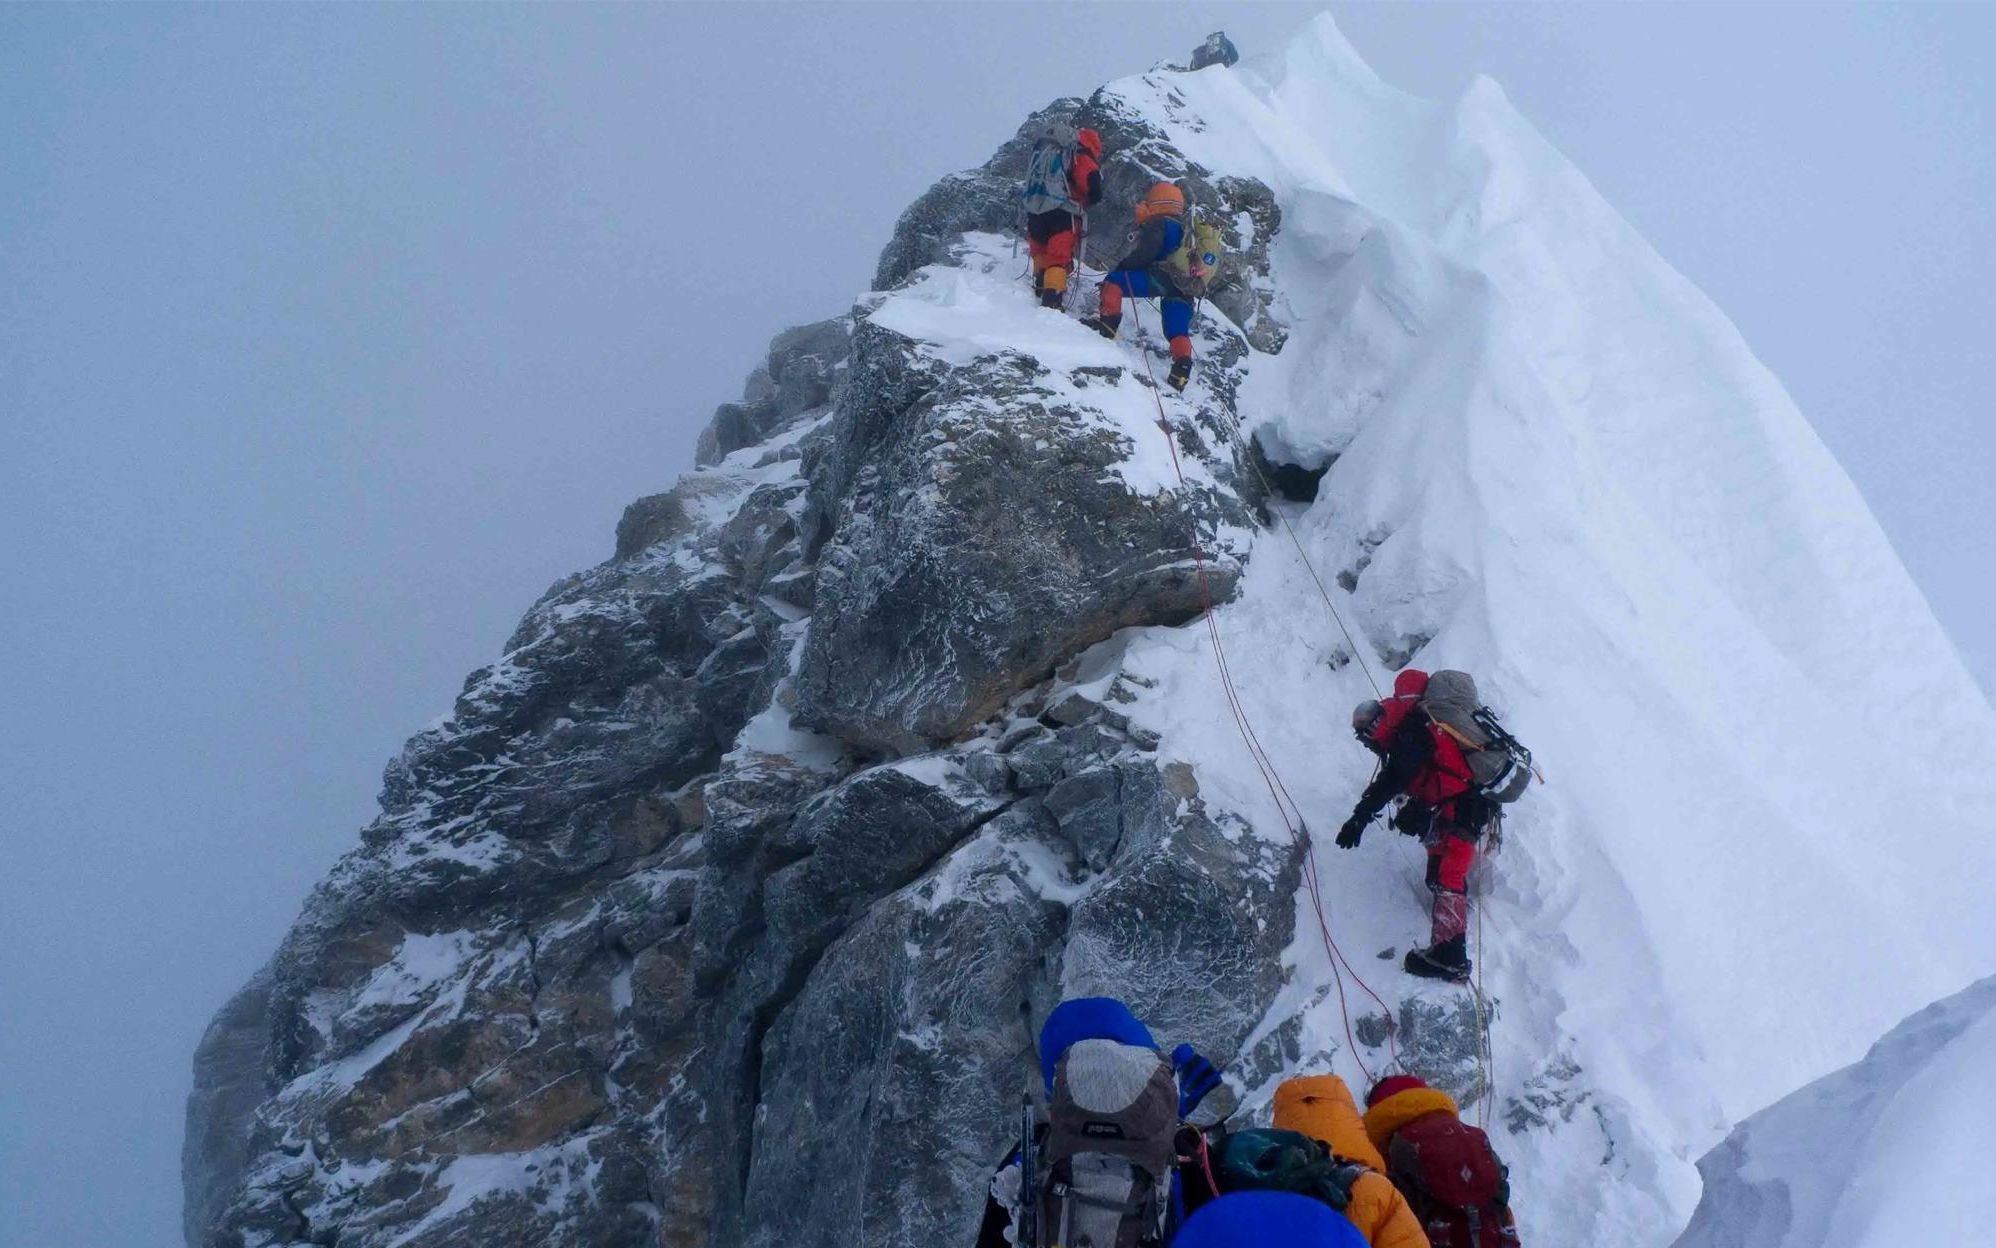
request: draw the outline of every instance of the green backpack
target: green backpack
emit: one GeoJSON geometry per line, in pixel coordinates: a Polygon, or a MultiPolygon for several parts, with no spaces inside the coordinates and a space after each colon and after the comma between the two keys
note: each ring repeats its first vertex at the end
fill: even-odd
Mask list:
{"type": "Polygon", "coordinates": [[[1180,290],[1195,297],[1202,296],[1209,285],[1218,275],[1225,256],[1224,241],[1218,227],[1205,220],[1195,218],[1186,230],[1184,239],[1179,248],[1166,257],[1160,264],[1180,290]]]}
{"type": "Polygon", "coordinates": [[[1341,1211],[1348,1205],[1353,1183],[1367,1168],[1335,1157],[1323,1143],[1301,1133],[1273,1128],[1254,1128],[1228,1134],[1221,1143],[1216,1158],[1216,1180],[1221,1191],[1286,1191],[1317,1199],[1341,1211]]]}

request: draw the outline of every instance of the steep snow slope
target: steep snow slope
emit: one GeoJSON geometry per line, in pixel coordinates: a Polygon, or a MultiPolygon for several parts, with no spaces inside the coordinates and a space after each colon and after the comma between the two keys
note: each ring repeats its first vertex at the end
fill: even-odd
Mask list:
{"type": "Polygon", "coordinates": [[[1675,1248],[1895,1248],[1902,1244],[1977,1244],[1990,1239],[1985,1172],[1996,1151],[1996,1120],[1990,1093],[1996,1062],[1996,978],[1990,978],[1907,1019],[1876,1044],[1861,1061],[1803,1088],[1746,1121],[1699,1164],[1707,1185],[1695,1218],[1675,1248]]]}
{"type": "MultiPolygon", "coordinates": [[[[1541,758],[1549,775],[1509,824],[1506,849],[1481,872],[1498,1097],[1520,1123],[1556,1104],[1554,1129],[1517,1139],[1528,1228],[1549,1243],[1657,1242],[1696,1195],[1688,1160],[1732,1120],[1853,1057],[1892,1020],[1991,969],[1987,899],[1996,888],[1996,721],[1844,473],[1723,315],[1660,259],[1485,80],[1450,108],[1415,101],[1378,82],[1325,17],[1269,65],[1188,75],[1150,74],[1109,88],[1201,166],[1267,182],[1284,214],[1273,250],[1274,315],[1292,330],[1279,356],[1251,355],[1240,410],[1275,459],[1331,467],[1318,502],[1291,515],[1314,567],[1356,582],[1332,595],[1375,652],[1471,670],[1541,758]]],[[[1300,564],[1278,532],[1257,543],[1242,602],[1222,612],[1246,702],[1283,774],[1321,833],[1343,818],[1367,768],[1342,727],[1347,708],[1370,691],[1355,667],[1328,668],[1341,644],[1300,564]]],[[[1226,795],[1258,823],[1274,819],[1268,796],[1216,709],[1225,706],[1202,638],[1181,629],[1133,646],[1131,666],[1163,682],[1141,719],[1208,774],[1226,759],[1226,795]]],[[[1421,934],[1418,854],[1378,828],[1355,854],[1322,848],[1316,860],[1347,955],[1404,946],[1421,934]]],[[[1329,975],[1306,922],[1291,996],[1304,1001],[1329,975]]],[[[1316,1005],[1308,1026],[1329,1038],[1343,1025],[1316,1005]]]]}

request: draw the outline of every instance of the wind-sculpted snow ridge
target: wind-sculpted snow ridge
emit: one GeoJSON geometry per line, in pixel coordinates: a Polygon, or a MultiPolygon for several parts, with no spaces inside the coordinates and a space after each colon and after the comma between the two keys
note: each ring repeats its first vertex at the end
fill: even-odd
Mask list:
{"type": "Polygon", "coordinates": [[[1996,1069],[1996,976],[1911,1016],[1879,1041],[1862,1060],[1803,1088],[1750,1118],[1699,1163],[1706,1187],[1694,1218],[1675,1248],[1893,1248],[1902,1244],[1975,1244],[1989,1239],[1986,1167],[1996,1152],[1996,1113],[1992,1113],[1991,1072],[1996,1069]]]}
{"type": "Polygon", "coordinates": [[[872,291],[844,317],[787,332],[700,441],[698,470],[626,511],[612,560],[554,586],[493,665],[388,769],[380,817],[316,893],[270,966],[219,1015],[198,1056],[186,1158],[190,1244],[430,1248],[473,1243],[928,1245],[967,1242],[1032,1072],[1034,1026],[1063,994],[1123,995],[1168,1043],[1189,1039],[1226,1067],[1252,1118],[1284,1075],[1331,1068],[1358,1082],[1398,1057],[1488,1121],[1512,1169],[1527,1240],[1549,1246],[1668,1244],[1698,1198],[1692,1162],[1740,1117],[1857,1056],[1891,1021],[1987,972],[1985,904],[1996,884],[1996,775],[1950,762],[1996,752],[1996,723],[1852,487],[1723,316],[1663,263],[1486,81],[1446,107],[1393,92],[1321,18],[1269,62],[1130,77],[1032,119],[983,166],[942,180],[901,216],[872,291]],[[1482,996],[1402,976],[1397,956],[1427,933],[1420,849],[1379,827],[1352,853],[1328,847],[1370,768],[1343,725],[1376,680],[1405,665],[1466,667],[1547,770],[1474,880],[1482,996]],[[1165,395],[1155,309],[1139,305],[1116,344],[1033,302],[1009,228],[1029,136],[1049,114],[1103,131],[1108,201],[1092,215],[1087,259],[1111,260],[1142,188],[1172,177],[1225,229],[1233,265],[1202,307],[1192,388],[1165,395]],[[1201,614],[1209,599],[1251,725],[1323,847],[1306,861],[1236,730],[1201,614]],[[1311,891],[1343,953],[1393,1015],[1332,969],[1311,891]],[[1357,638],[1358,655],[1325,612],[1313,575],[1357,638]],[[1320,474],[1312,502],[1266,492],[1320,474]]]}
{"type": "MultiPolygon", "coordinates": [[[[1302,544],[1379,668],[1462,666],[1537,753],[1548,775],[1506,825],[1506,844],[1476,879],[1486,992],[1495,1002],[1492,1117],[1518,1184],[1527,1239],[1538,1244],[1666,1243],[1699,1190],[1689,1163],[1734,1120],[1854,1057],[1894,1019],[1988,971],[1986,901],[1996,883],[1996,770],[1949,760],[1991,757],[1996,721],[1845,475],[1722,315],[1657,257],[1486,80],[1450,107],[1413,100],[1382,84],[1322,18],[1270,63],[1249,71],[1149,75],[1113,87],[1196,164],[1270,187],[1283,223],[1270,248],[1271,312],[1291,329],[1279,356],[1251,356],[1237,402],[1270,459],[1327,470],[1314,505],[1290,511],[1302,544]]],[[[1346,709],[1369,693],[1286,542],[1263,539],[1222,628],[1258,660],[1234,665],[1280,769],[1321,828],[1341,819],[1370,765],[1341,730],[1346,709]]],[[[1210,765],[1241,752],[1206,716],[1220,690],[1194,637],[1148,636],[1127,661],[1164,691],[1137,716],[1172,756],[1202,759],[1207,793],[1259,824],[1274,817],[1251,769],[1210,765]]],[[[1357,852],[1317,862],[1345,952],[1400,949],[1421,936],[1419,855],[1378,829],[1357,852]]],[[[1305,1004],[1330,978],[1321,949],[1299,936],[1293,977],[1266,1027],[1301,1025],[1306,1066],[1314,1037],[1342,1036],[1337,1010],[1305,1004]]],[[[1387,967],[1370,981],[1392,999],[1430,999],[1387,967]]]]}

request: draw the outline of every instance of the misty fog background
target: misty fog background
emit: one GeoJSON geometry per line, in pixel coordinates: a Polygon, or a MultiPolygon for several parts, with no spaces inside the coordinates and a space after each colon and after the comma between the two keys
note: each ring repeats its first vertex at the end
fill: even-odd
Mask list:
{"type": "MultiPolygon", "coordinates": [[[[190,1055],[208,1017],[272,950],[307,891],[371,815],[381,765],[498,650],[524,608],[554,579],[608,556],[620,508],[689,468],[694,435],[784,326],[842,312],[864,288],[898,211],[940,174],[982,161],[1033,107],[1188,52],[1221,25],[1250,57],[1284,40],[1320,5],[898,5],[583,7],[0,7],[0,955],[0,1243],[26,1248],[179,1243],[178,1148],[190,1055]]],[[[1996,673],[1988,533],[1996,532],[1988,344],[1996,269],[1991,6],[1429,5],[1333,5],[1347,34],[1390,83],[1441,98],[1487,71],[1664,254],[1733,316],[1855,478],[1987,689],[1996,673]]]]}

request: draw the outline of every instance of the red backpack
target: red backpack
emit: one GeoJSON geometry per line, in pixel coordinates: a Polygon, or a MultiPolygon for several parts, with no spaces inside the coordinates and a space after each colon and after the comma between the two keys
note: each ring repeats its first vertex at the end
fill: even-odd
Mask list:
{"type": "Polygon", "coordinates": [[[1516,1248],[1519,1241],[1508,1205],[1509,1191],[1506,1170],[1493,1151],[1484,1132],[1448,1113],[1432,1113],[1415,1120],[1392,1135],[1387,1152],[1389,1178],[1398,1186],[1421,1221],[1434,1248],[1516,1248]]]}

